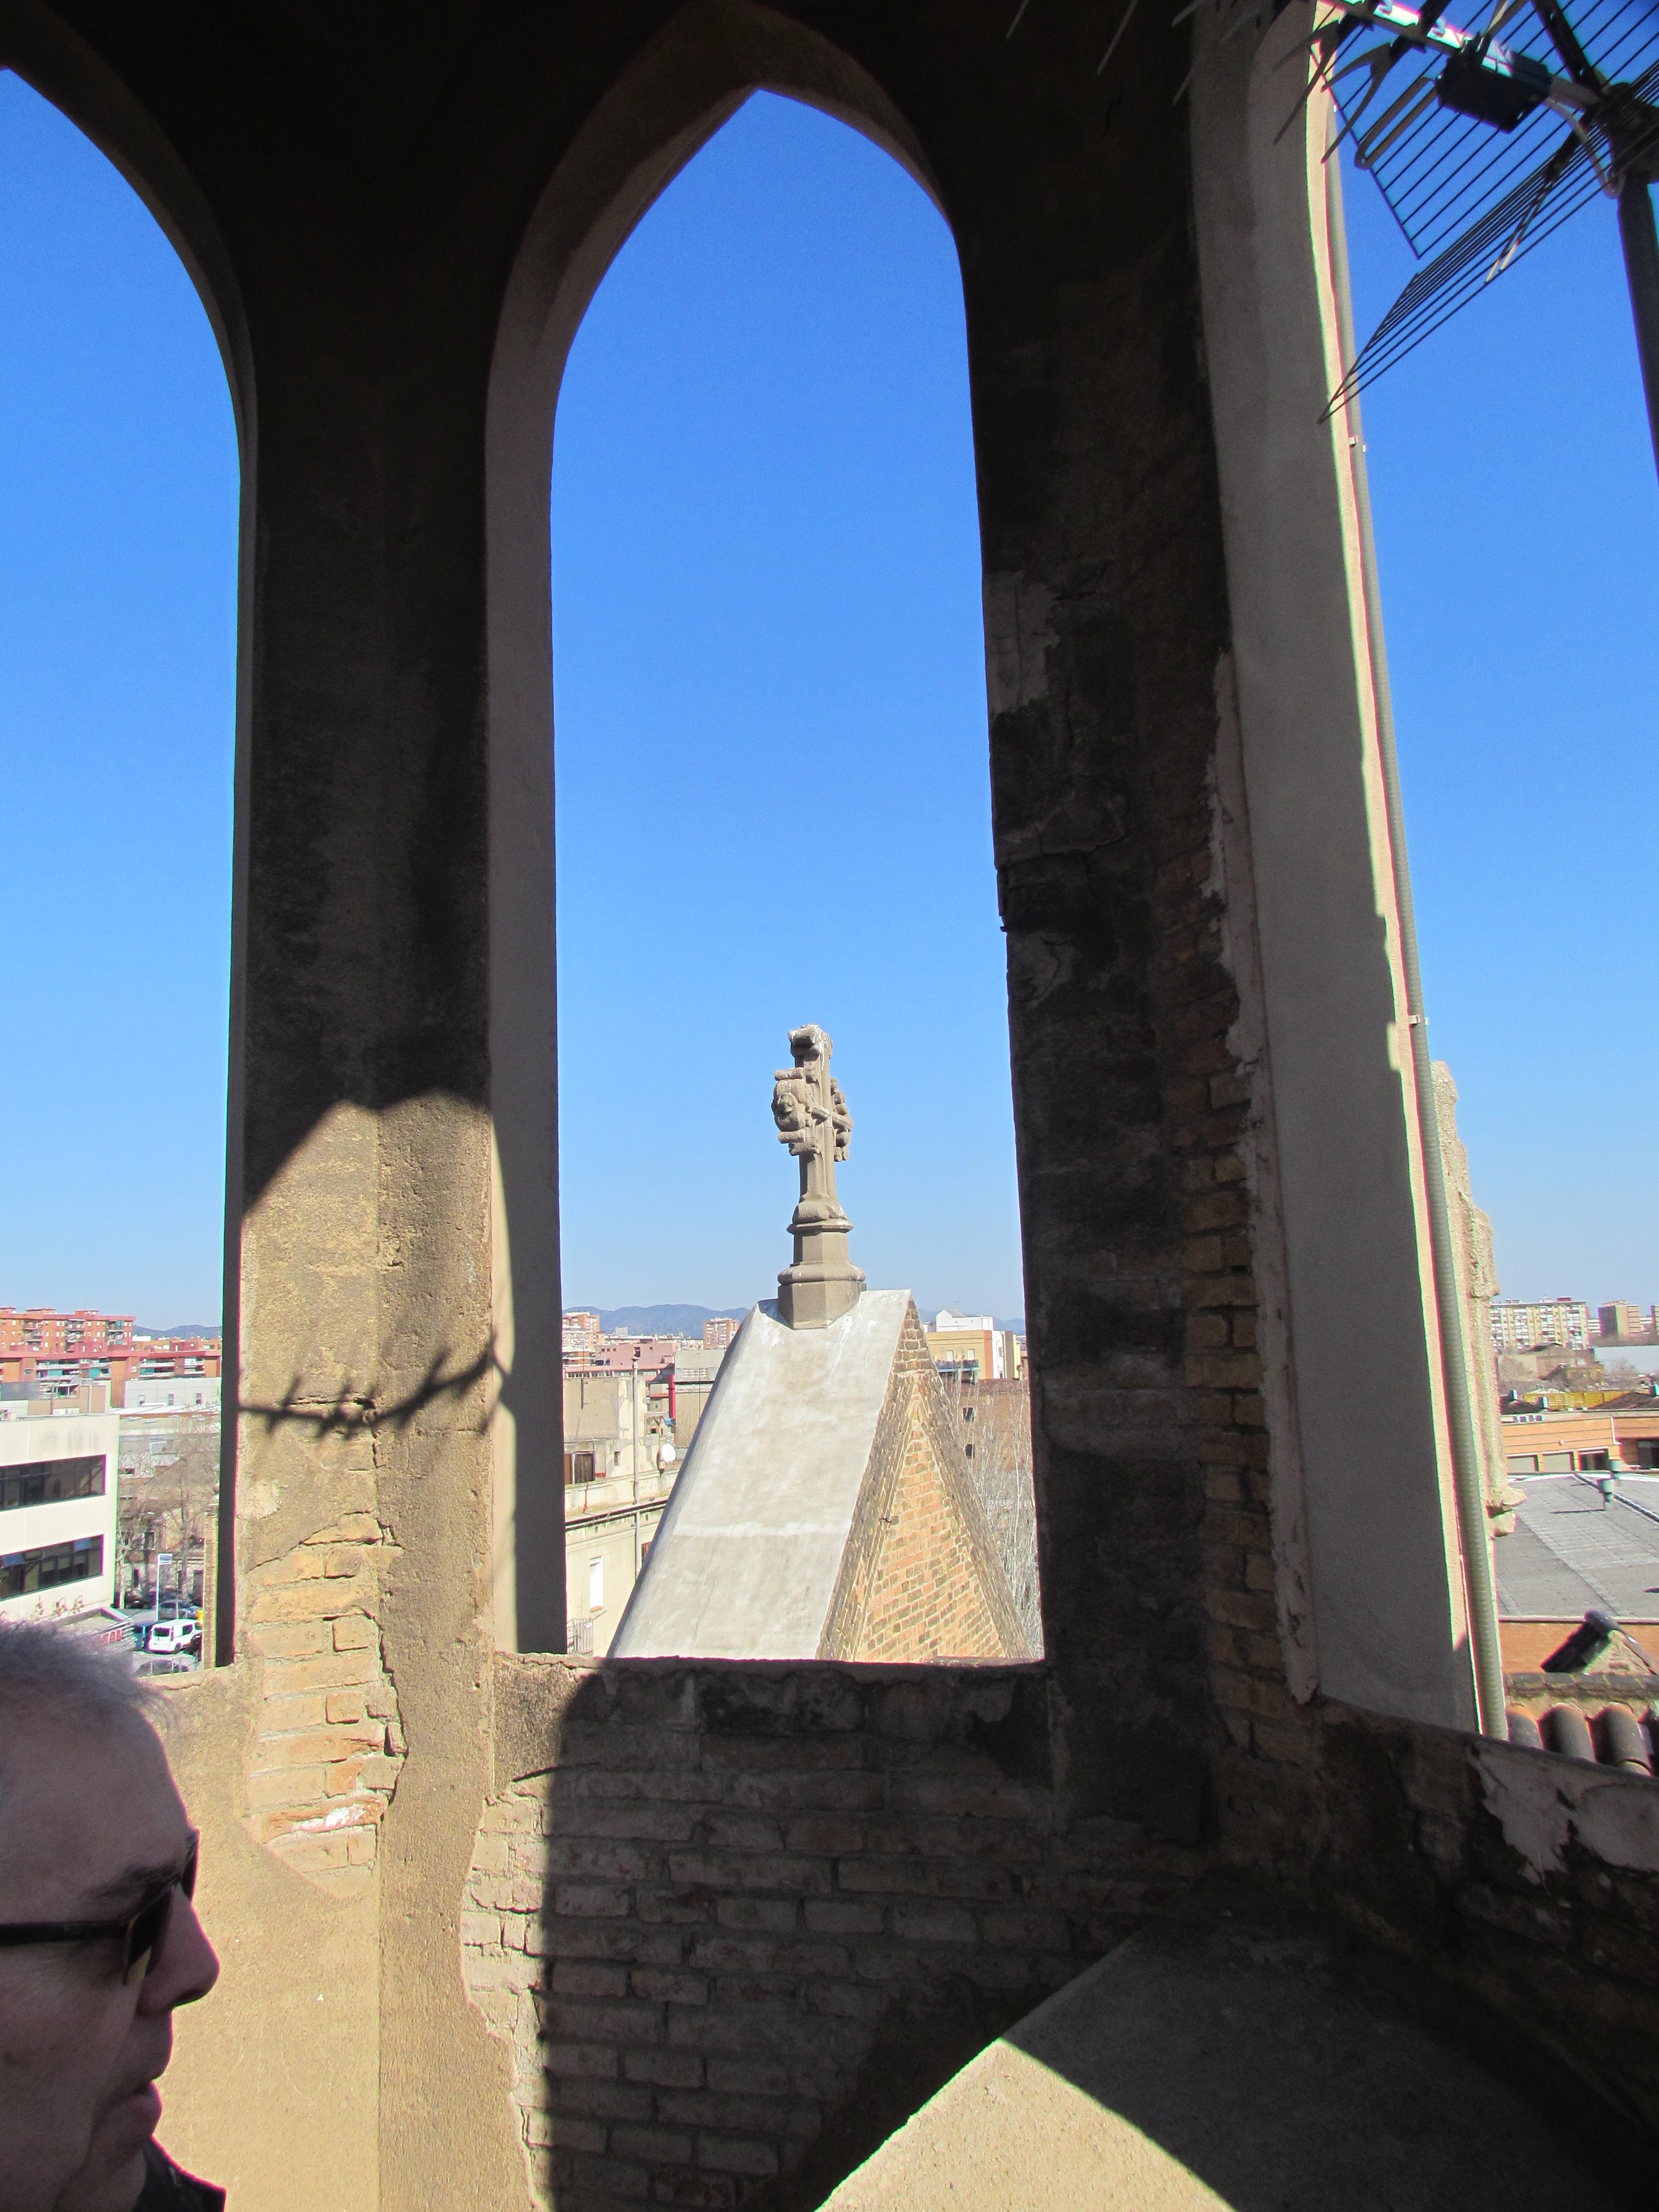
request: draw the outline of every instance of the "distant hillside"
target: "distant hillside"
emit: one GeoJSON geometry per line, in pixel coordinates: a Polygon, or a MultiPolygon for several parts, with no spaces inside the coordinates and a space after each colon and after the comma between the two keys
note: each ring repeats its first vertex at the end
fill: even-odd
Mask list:
{"type": "MultiPolygon", "coordinates": [[[[748,1306],[717,1310],[688,1304],[665,1304],[599,1310],[602,1330],[612,1335],[621,1330],[635,1336],[672,1335],[701,1339],[704,1322],[713,1318],[743,1318],[750,1310],[748,1306]]],[[[567,1310],[583,1310],[578,1306],[567,1310]]]]}
{"type": "Polygon", "coordinates": [[[222,1325],[189,1322],[167,1325],[153,1325],[142,1322],[135,1323],[136,1334],[153,1337],[196,1337],[218,1339],[222,1334],[222,1325]]]}

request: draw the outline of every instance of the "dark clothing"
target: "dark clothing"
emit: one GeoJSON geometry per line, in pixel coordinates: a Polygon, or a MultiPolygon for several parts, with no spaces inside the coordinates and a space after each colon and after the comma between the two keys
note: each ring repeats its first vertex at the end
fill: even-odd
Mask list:
{"type": "Polygon", "coordinates": [[[190,2176],[179,2168],[153,2142],[144,2148],[145,2183],[133,2212],[223,2212],[226,2202],[225,2191],[190,2176]]]}

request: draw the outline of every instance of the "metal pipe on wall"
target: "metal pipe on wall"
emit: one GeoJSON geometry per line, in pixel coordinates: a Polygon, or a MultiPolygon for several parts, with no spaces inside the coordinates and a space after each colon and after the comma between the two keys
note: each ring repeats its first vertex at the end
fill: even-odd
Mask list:
{"type": "MultiPolygon", "coordinates": [[[[1485,1493],[1468,1385],[1461,1294],[1457,1282],[1420,975],[1364,441],[1358,394],[1346,398],[1370,672],[1376,711],[1425,1180],[1442,1370],[1473,1655],[1478,1723],[1482,1734],[1507,1735],[1504,1685],[1485,1493]]],[[[1344,374],[1356,359],[1339,154],[1331,151],[1326,161],[1328,235],[1344,374]]]]}

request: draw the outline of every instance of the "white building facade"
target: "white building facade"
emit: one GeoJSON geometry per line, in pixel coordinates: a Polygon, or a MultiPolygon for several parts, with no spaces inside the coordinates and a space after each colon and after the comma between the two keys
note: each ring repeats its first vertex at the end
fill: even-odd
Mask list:
{"type": "Polygon", "coordinates": [[[116,1561],[118,1413],[53,1415],[46,1399],[11,1405],[0,1423],[0,1620],[58,1620],[112,1605],[116,1561]]]}

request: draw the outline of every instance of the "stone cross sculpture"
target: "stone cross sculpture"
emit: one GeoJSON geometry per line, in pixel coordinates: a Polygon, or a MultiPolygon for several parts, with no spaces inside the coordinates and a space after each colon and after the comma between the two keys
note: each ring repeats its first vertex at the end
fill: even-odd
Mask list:
{"type": "Polygon", "coordinates": [[[793,1264],[779,1275],[778,1316],[793,1329],[825,1327],[851,1310],[863,1291],[865,1275],[850,1263],[846,1243],[852,1224],[840,1206],[836,1189],[835,1164],[847,1158],[852,1121],[843,1094],[829,1071],[834,1041],[811,1024],[788,1033],[794,1066],[776,1073],[772,1108],[781,1139],[800,1161],[800,1195],[788,1229],[793,1238],[793,1264]]]}

